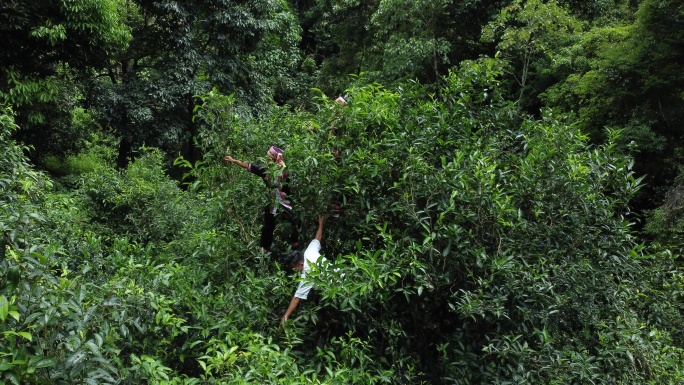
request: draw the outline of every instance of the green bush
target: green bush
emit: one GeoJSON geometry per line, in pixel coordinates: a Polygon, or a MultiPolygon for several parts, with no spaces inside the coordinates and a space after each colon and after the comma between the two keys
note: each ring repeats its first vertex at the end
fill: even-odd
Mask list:
{"type": "MultiPolygon", "coordinates": [[[[271,143],[285,148],[287,168],[296,178],[294,201],[305,226],[304,234],[313,234],[313,218],[327,212],[336,199],[344,202],[343,216],[327,223],[324,238],[326,254],[345,275],[343,281],[314,277],[328,307],[338,313],[337,326],[373,343],[370,354],[381,366],[392,369],[395,376],[458,383],[623,381],[636,383],[677,381],[679,371],[672,358],[681,356],[681,349],[670,345],[665,326],[647,323],[633,298],[644,264],[633,256],[638,245],[629,228],[629,200],[641,185],[633,173],[631,160],[616,150],[617,132],[607,132],[608,144],[593,149],[568,118],[546,110],[538,121],[518,114],[512,105],[500,97],[498,79],[504,68],[496,59],[465,63],[445,80],[445,87],[436,95],[429,95],[417,84],[395,92],[374,84],[349,88],[349,106],[343,109],[322,94],[317,113],[275,111],[258,119],[237,114],[235,101],[213,93],[205,96],[198,115],[207,126],[199,139],[207,154],[203,164],[193,169],[199,188],[220,193],[245,214],[256,206],[251,175],[222,163],[225,148],[238,159],[256,160],[271,143]],[[672,347],[666,354],[659,343],[672,347]],[[422,374],[415,378],[414,364],[422,374]],[[653,341],[652,332],[663,338],[653,341]]],[[[312,337],[302,334],[304,355],[314,356],[305,346],[316,343],[312,337]]],[[[321,331],[330,325],[319,319],[321,331]]],[[[302,316],[317,319],[303,310],[302,316]]]]}
{"type": "Polygon", "coordinates": [[[417,83],[393,91],[361,80],[349,89],[346,109],[321,94],[315,113],[275,108],[260,116],[252,116],[233,99],[214,92],[200,97],[198,142],[207,156],[200,162],[176,161],[188,170],[182,186],[166,177],[160,152],[149,148],[125,169],[104,168],[80,175],[74,190],[51,191],[49,179],[31,169],[16,146],[2,156],[2,225],[6,256],[2,261],[0,296],[3,365],[0,370],[6,381],[60,383],[365,383],[679,383],[682,378],[681,299],[682,275],[668,250],[643,247],[632,233],[628,203],[642,182],[633,175],[631,159],[616,149],[617,132],[607,131],[608,143],[592,147],[567,117],[546,109],[538,120],[521,114],[497,92],[504,64],[491,58],[465,63],[447,77],[440,92],[431,95],[417,83]],[[259,161],[270,144],[283,146],[304,245],[313,237],[316,217],[330,213],[331,204],[342,203],[341,216],[326,220],[322,247],[326,259],[309,276],[319,293],[301,304],[287,324],[278,326],[300,278],[281,269],[276,258],[287,249],[284,226],[278,226],[273,254],[263,255],[257,247],[262,208],[269,198],[262,181],[222,160],[226,152],[242,160],[259,161]]]}
{"type": "Polygon", "coordinates": [[[164,172],[162,156],[158,150],[150,149],[126,169],[119,171],[112,168],[105,168],[86,174],[82,178],[82,189],[88,194],[94,207],[95,220],[110,227],[116,234],[129,236],[138,241],[155,243],[172,239],[192,217],[190,210],[194,202],[191,198],[182,192],[177,183],[169,179],[164,172]]]}
{"type": "Polygon", "coordinates": [[[116,141],[111,137],[106,136],[102,137],[92,132],[90,140],[81,141],[80,147],[83,149],[78,153],[73,155],[67,155],[63,160],[53,156],[46,157],[43,161],[44,167],[53,174],[61,176],[67,175],[76,176],[91,172],[98,172],[109,167],[114,167],[116,141]]]}

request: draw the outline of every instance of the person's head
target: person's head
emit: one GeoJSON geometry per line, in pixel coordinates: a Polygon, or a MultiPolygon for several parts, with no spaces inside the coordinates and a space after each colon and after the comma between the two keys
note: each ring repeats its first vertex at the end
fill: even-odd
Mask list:
{"type": "Polygon", "coordinates": [[[340,105],[344,107],[348,106],[347,105],[347,103],[345,99],[341,96],[339,96],[339,97],[335,99],[335,103],[340,105]]]}
{"type": "Polygon", "coordinates": [[[267,152],[267,156],[270,160],[275,162],[276,163],[284,162],[283,161],[283,150],[280,148],[276,146],[271,146],[267,152]]]}
{"type": "Polygon", "coordinates": [[[295,269],[300,272],[304,269],[304,257],[303,253],[299,250],[294,250],[289,253],[281,258],[281,262],[285,268],[290,269],[295,269]]]}

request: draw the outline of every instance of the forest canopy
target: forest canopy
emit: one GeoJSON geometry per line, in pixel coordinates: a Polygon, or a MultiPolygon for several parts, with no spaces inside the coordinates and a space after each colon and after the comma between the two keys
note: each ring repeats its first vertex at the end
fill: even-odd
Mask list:
{"type": "Polygon", "coordinates": [[[214,1],[47,1],[44,6],[20,0],[0,3],[0,30],[7,39],[0,51],[0,231],[0,383],[63,384],[373,384],[576,384],[677,384],[684,381],[684,355],[681,192],[682,44],[684,6],[675,0],[430,2],[310,0],[214,1]],[[323,215],[321,258],[305,278],[279,261],[294,249],[287,236],[296,226],[302,251],[316,235],[318,217],[323,215]],[[264,211],[286,170],[290,221],[279,212],[271,249],[259,248],[264,211]],[[267,164],[269,147],[282,148],[284,163],[265,167],[265,180],[249,174],[257,164],[267,164]],[[315,286],[287,320],[282,317],[301,281],[315,286]],[[245,162],[245,170],[226,161],[226,155],[245,162]]]}

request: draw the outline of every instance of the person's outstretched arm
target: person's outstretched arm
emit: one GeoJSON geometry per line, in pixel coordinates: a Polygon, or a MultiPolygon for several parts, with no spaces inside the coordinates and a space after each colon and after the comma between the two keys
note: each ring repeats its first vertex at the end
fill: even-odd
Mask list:
{"type": "Polygon", "coordinates": [[[314,238],[320,242],[322,240],[323,226],[325,219],[325,217],[323,216],[319,216],[318,221],[318,227],[314,238]]]}
{"type": "Polygon", "coordinates": [[[248,169],[249,165],[249,163],[232,158],[230,155],[226,155],[224,158],[225,161],[235,164],[246,169],[248,169]]]}
{"type": "Polygon", "coordinates": [[[293,297],[290,303],[286,312],[282,318],[281,326],[290,316],[297,307],[300,301],[300,298],[293,296],[293,297]]]}

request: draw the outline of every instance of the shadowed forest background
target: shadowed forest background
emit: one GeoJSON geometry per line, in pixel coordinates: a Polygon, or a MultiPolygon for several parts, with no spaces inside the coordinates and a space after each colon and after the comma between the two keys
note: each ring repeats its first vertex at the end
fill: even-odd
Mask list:
{"type": "Polygon", "coordinates": [[[684,275],[680,253],[684,246],[684,4],[677,0],[483,0],[249,0],[0,0],[0,384],[684,384],[684,275]],[[270,255],[258,251],[262,209],[269,199],[263,181],[224,161],[224,156],[262,163],[271,144],[283,148],[303,245],[313,239],[317,217],[342,202],[341,215],[326,220],[321,251],[333,267],[312,272],[318,299],[304,301],[283,327],[277,328],[300,278],[277,263],[288,250],[288,223],[280,220],[270,255]],[[333,102],[339,95],[347,100],[346,108],[333,102]]]}

